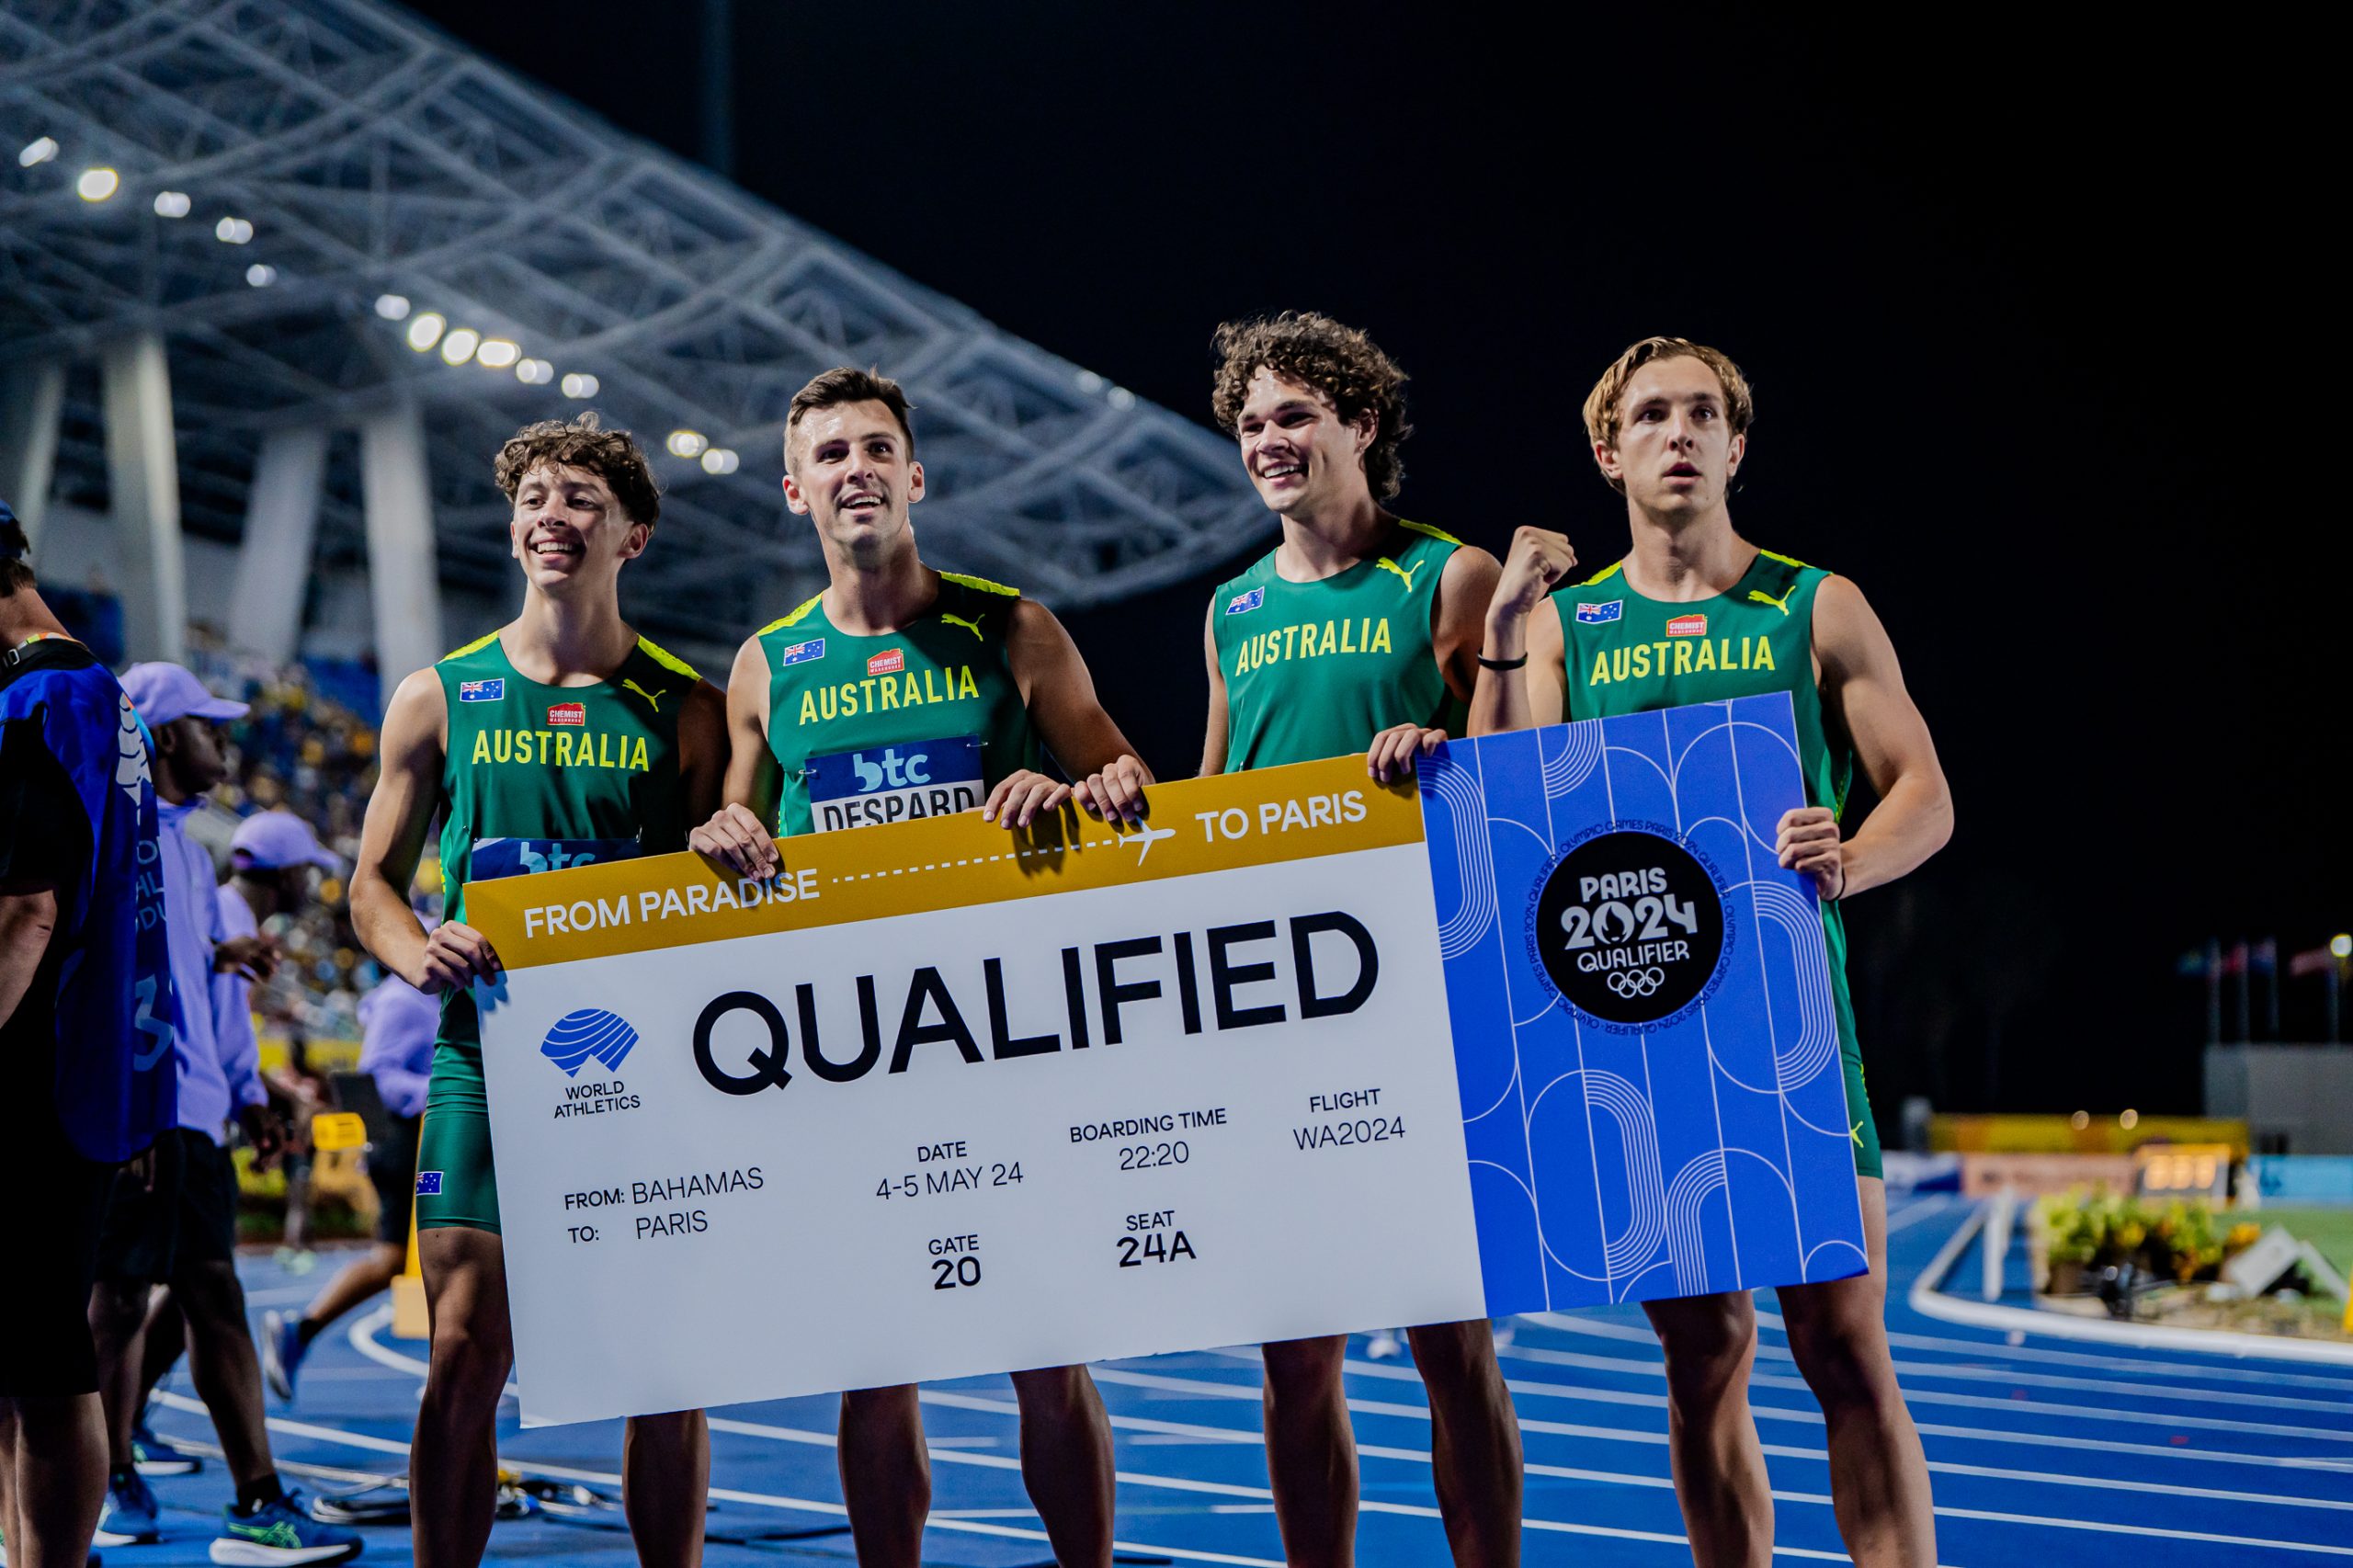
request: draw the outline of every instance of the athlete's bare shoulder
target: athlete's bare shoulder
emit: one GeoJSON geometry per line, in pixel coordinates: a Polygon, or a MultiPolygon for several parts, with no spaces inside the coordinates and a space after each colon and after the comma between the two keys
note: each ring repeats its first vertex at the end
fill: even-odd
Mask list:
{"type": "Polygon", "coordinates": [[[446,748],[448,715],[447,699],[440,677],[431,666],[414,671],[398,683],[381,728],[381,756],[388,767],[423,748],[429,750],[436,761],[446,748]]]}

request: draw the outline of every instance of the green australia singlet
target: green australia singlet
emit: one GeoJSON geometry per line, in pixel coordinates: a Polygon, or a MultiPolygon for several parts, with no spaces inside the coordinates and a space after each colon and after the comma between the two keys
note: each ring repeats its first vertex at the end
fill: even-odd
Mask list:
{"type": "MultiPolygon", "coordinates": [[[[1567,719],[1586,720],[1779,691],[1790,693],[1809,803],[1842,814],[1855,764],[1848,739],[1826,720],[1813,662],[1812,620],[1816,592],[1829,572],[1761,549],[1740,579],[1723,594],[1694,602],[1663,602],[1641,596],[1625,579],[1621,561],[1578,585],[1561,587],[1552,596],[1563,631],[1567,719]]],[[[1847,975],[1847,944],[1840,904],[1824,900],[1822,909],[1840,1042],[1859,1173],[1878,1177],[1881,1171],[1879,1138],[1864,1090],[1857,1031],[1847,975]]]]}
{"type": "Polygon", "coordinates": [[[1006,655],[1006,636],[1019,591],[975,577],[941,572],[938,598],[930,608],[906,626],[882,636],[848,635],[832,625],[818,595],[757,633],[770,674],[768,746],[782,771],[777,826],[784,837],[978,809],[997,781],[1039,764],[1041,750],[1006,655]]]}
{"type": "Polygon", "coordinates": [[[1363,752],[1380,731],[1408,722],[1461,733],[1462,705],[1450,694],[1435,655],[1432,627],[1438,581],[1460,540],[1436,528],[1399,519],[1405,540],[1398,553],[1367,559],[1328,578],[1298,584],[1280,577],[1273,551],[1217,589],[1211,609],[1212,635],[1227,693],[1229,729],[1224,772],[1233,772],[1363,752]]]}
{"type": "MultiPolygon", "coordinates": [[[[699,676],[693,668],[642,637],[608,680],[585,686],[548,687],[517,673],[494,632],[446,656],[436,666],[448,713],[448,745],[442,781],[440,851],[449,919],[463,921],[467,883],[591,862],[682,850],[687,835],[677,732],[679,712],[699,676]]],[[[445,992],[418,1158],[415,1220],[421,1228],[462,1226],[497,1233],[499,1221],[476,1007],[469,989],[445,992]]]]}

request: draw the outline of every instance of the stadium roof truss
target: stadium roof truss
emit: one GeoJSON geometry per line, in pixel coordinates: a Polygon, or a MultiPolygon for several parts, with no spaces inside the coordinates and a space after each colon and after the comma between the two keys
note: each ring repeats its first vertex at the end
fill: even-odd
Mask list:
{"type": "MultiPolygon", "coordinates": [[[[698,432],[719,455],[654,451],[664,494],[664,544],[636,566],[631,600],[650,626],[745,625],[824,573],[811,532],[782,507],[778,429],[791,393],[819,369],[875,363],[910,387],[930,490],[922,518],[932,553],[1072,608],[1118,599],[1231,559],[1265,520],[1229,446],[1207,431],[1029,344],[684,161],[635,141],[393,8],[362,0],[13,0],[0,14],[0,125],[24,133],[25,156],[0,165],[0,357],[82,361],[122,334],[153,330],[168,341],[185,525],[204,535],[237,537],[256,450],[273,427],[349,425],[404,396],[424,411],[443,582],[503,596],[512,585],[488,457],[519,423],[591,406],[641,433],[698,432]],[[526,373],[412,348],[410,333],[424,312],[515,347],[526,373]],[[117,173],[105,199],[77,195],[77,179],[95,167],[117,173]],[[587,403],[567,398],[563,378],[586,375],[597,386],[587,403]]],[[[58,496],[102,505],[107,471],[96,375],[70,378],[55,465],[58,496]]],[[[358,465],[331,463],[320,539],[329,559],[363,556],[358,465]]]]}

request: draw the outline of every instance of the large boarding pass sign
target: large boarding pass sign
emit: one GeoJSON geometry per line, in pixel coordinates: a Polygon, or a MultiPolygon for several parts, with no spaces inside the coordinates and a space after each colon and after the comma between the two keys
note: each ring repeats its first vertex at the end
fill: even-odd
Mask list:
{"type": "Polygon", "coordinates": [[[1745,1167],[1757,1107],[1715,1130],[1721,1079],[1841,1130],[1844,1102],[1823,1106],[1806,976],[1827,982],[1811,895],[1771,864],[1772,820],[1801,798],[1785,699],[1756,744],[1668,757],[1615,720],[1461,745],[1413,789],[1373,785],[1358,757],[1155,787],[1149,826],[1122,835],[1073,812],[1020,835],[964,814],[785,841],[783,872],[760,884],[722,878],[690,855],[623,861],[471,886],[470,917],[499,949],[506,979],[483,994],[484,1055],[526,1421],[560,1422],[1588,1302],[1838,1277],[1861,1267],[1854,1186],[1815,1179],[1832,1163],[1799,1142],[1771,1145],[1778,1212],[1745,1167]],[[1627,767],[1621,746],[1680,783],[1618,823],[1587,778],[1627,767]],[[1747,861],[1701,817],[1742,791],[1768,849],[1747,861]],[[1698,994],[1654,1019],[1620,990],[1677,996],[1698,994]],[[1715,1164],[1686,1176],[1703,1141],[1715,1164]]]}

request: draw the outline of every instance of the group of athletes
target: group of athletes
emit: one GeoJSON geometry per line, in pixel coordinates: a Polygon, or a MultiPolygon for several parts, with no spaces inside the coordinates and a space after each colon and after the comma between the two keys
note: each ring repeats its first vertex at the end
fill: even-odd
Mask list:
{"type": "MultiPolygon", "coordinates": [[[[526,596],[518,618],[402,681],[391,701],[350,896],[354,926],[385,971],[441,1001],[414,1197],[432,1343],[409,1469],[415,1560],[426,1568],[468,1568],[483,1557],[496,1504],[495,1416],[514,1358],[472,983],[498,976],[498,955],[464,917],[466,883],[548,865],[691,848],[749,876],[779,867],[779,837],[825,829],[811,784],[847,755],[938,741],[976,743],[983,817],[1017,832],[1069,804],[1118,824],[1142,821],[1153,776],[1098,699],[1082,653],[1051,610],[1010,587],[926,564],[909,516],[926,491],[908,402],[881,373],[841,368],[815,377],[791,402],[783,430],[786,505],[813,524],[829,573],[826,588],[742,642],[723,692],[623,621],[618,575],[653,540],[660,498],[636,442],[588,417],[522,429],[495,459],[526,596]],[[855,699],[871,669],[915,674],[943,699],[877,710],[855,699]],[[449,917],[428,929],[409,892],[436,820],[449,917]]],[[[1401,484],[1405,375],[1364,333],[1309,312],[1222,326],[1211,409],[1281,529],[1277,547],[1212,594],[1202,634],[1210,690],[1201,772],[1228,772],[1358,753],[1384,781],[1457,733],[1479,733],[1785,689],[1794,700],[1810,803],[1779,824],[1778,856],[1821,892],[1870,1267],[1864,1277],[1779,1291],[1790,1352],[1824,1412],[1837,1527],[1858,1562],[1932,1565],[1935,1537],[1925,1455],[1898,1389],[1883,1327],[1885,1202],[1845,979],[1841,899],[1907,873],[1949,837],[1952,807],[1933,746],[1880,622],[1851,582],[1743,540],[1727,508],[1754,408],[1745,379],[1723,353],[1677,338],[1645,338],[1608,366],[1584,407],[1592,456],[1627,506],[1632,550],[1586,576],[1564,534],[1520,526],[1505,560],[1385,508],[1401,484]],[[1385,631],[1343,652],[1282,630],[1361,617],[1385,631]],[[1859,763],[1880,803],[1852,834],[1838,820],[1859,763]],[[1709,650],[1764,638],[1775,657],[1733,667],[1709,650]]],[[[1750,1295],[1740,1291],[1647,1304],[1665,1357],[1675,1486],[1697,1562],[1761,1565],[1772,1553],[1772,1494],[1745,1392],[1757,1330],[1750,1295]]],[[[1430,1399],[1435,1491],[1457,1564],[1517,1563],[1523,1484],[1519,1431],[1490,1327],[1483,1320],[1408,1331],[1430,1399]]],[[[1358,1472],[1344,1381],[1345,1335],[1265,1346],[1265,1450],[1286,1560],[1313,1568],[1352,1562],[1358,1472]]],[[[1109,1419],[1085,1368],[1017,1371],[1021,1473],[1061,1563],[1108,1568],[1115,1482],[1109,1419]]],[[[0,1524],[19,1564],[79,1563],[100,1488],[75,1471],[86,1508],[53,1494],[75,1379],[31,1378],[14,1343],[0,1343],[0,1524]]],[[[916,1568],[931,1487],[916,1389],[845,1392],[836,1451],[858,1559],[869,1568],[916,1568]]],[[[642,1562],[681,1566],[700,1561],[710,1455],[701,1412],[633,1417],[623,1442],[624,1506],[642,1562]]],[[[139,1153],[145,1095],[135,1051],[92,1075],[9,1022],[9,1073],[35,1071],[35,1043],[61,1062],[40,1153],[101,1168],[139,1153]],[[78,1102],[97,1097],[111,1116],[73,1119],[78,1102]]],[[[98,917],[138,929],[139,898],[90,896],[127,853],[108,838],[80,886],[62,886],[0,833],[0,932],[20,901],[48,899],[53,946],[97,942],[98,917]]],[[[17,651],[63,638],[17,564],[0,641],[17,651]]],[[[141,801],[93,801],[91,823],[139,843],[141,801]]],[[[2,960],[0,1018],[20,1011],[40,978],[2,960]]],[[[94,999],[49,974],[56,1040],[94,999]]],[[[113,702],[78,663],[79,699],[112,721],[113,702]]],[[[312,1554],[215,1561],[316,1562],[349,1553],[323,1540],[312,1554]]]]}

